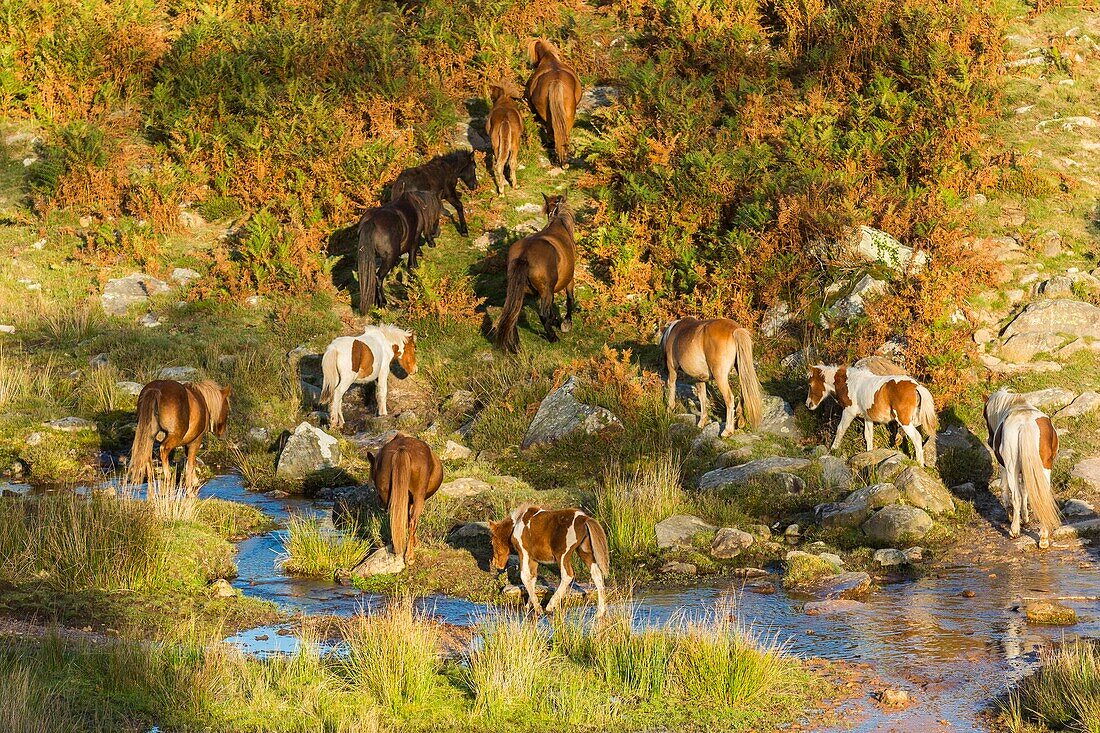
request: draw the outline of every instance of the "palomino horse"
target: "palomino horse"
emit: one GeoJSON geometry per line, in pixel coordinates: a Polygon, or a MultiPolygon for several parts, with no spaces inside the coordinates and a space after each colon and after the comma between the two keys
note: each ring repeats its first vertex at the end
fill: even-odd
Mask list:
{"type": "Polygon", "coordinates": [[[1010,536],[1014,538],[1020,535],[1021,519],[1025,523],[1031,519],[1029,507],[1033,508],[1041,526],[1038,545],[1042,549],[1049,547],[1051,533],[1061,525],[1060,516],[1051,485],[1051,470],[1058,450],[1059,438],[1049,417],[1029,403],[1025,397],[1002,388],[987,398],[984,414],[988,430],[988,444],[1001,469],[1001,497],[1006,510],[1011,516],[1010,536]]]}
{"type": "Polygon", "coordinates": [[[508,518],[498,523],[490,522],[493,551],[492,568],[503,571],[513,548],[519,554],[521,579],[528,593],[530,603],[536,614],[543,614],[535,583],[539,563],[556,563],[559,567],[561,582],[546,607],[546,612],[553,612],[563,599],[574,578],[572,564],[573,552],[577,553],[588,568],[597,591],[597,618],[602,618],[606,612],[604,577],[609,575],[609,551],[605,531],[597,521],[579,509],[554,510],[526,504],[514,510],[508,518]]]}
{"type": "Polygon", "coordinates": [[[416,269],[422,237],[431,245],[439,233],[440,201],[434,193],[422,191],[410,191],[381,206],[369,209],[365,212],[358,225],[358,247],[359,311],[365,314],[372,305],[385,306],[384,281],[403,253],[408,255],[408,267],[410,271],[416,269]],[[376,270],[375,259],[377,255],[381,261],[376,270]]]}
{"type": "Polygon", "coordinates": [[[498,194],[502,193],[504,188],[504,172],[506,164],[508,169],[508,181],[513,188],[517,187],[516,174],[523,125],[519,110],[512,95],[502,86],[496,84],[490,88],[493,106],[488,119],[487,128],[493,152],[493,174],[498,194]]]}
{"type": "Polygon", "coordinates": [[[558,166],[566,166],[568,161],[569,138],[575,121],[576,109],[582,97],[582,87],[578,76],[571,66],[562,60],[559,50],[550,42],[544,39],[532,40],[529,47],[529,57],[535,68],[526,85],[526,95],[540,118],[551,125],[558,166]]]}
{"type": "Polygon", "coordinates": [[[231,387],[222,388],[214,382],[209,380],[191,384],[185,384],[171,380],[156,380],[145,385],[138,396],[137,413],[138,422],[132,446],[129,469],[129,479],[136,483],[154,479],[152,455],[155,441],[160,441],[159,454],[166,482],[171,480],[170,456],[176,448],[182,446],[186,448],[185,488],[192,489],[195,485],[195,462],[204,434],[209,431],[220,437],[225,436],[231,387]]]}
{"type": "Polygon", "coordinates": [[[323,385],[321,401],[329,405],[329,423],[332,428],[343,427],[342,397],[354,383],[367,383],[377,380],[376,399],[379,416],[387,416],[388,379],[392,360],[396,358],[408,376],[416,372],[415,334],[388,324],[367,326],[362,335],[352,337],[348,336],[335,338],[327,348],[322,359],[323,385]]]}
{"type": "Polygon", "coordinates": [[[695,391],[700,404],[699,427],[703,427],[707,421],[706,380],[714,379],[726,405],[725,426],[721,434],[724,438],[732,434],[740,418],[754,428],[760,424],[763,411],[761,388],[755,370],[752,351],[753,345],[750,331],[727,319],[700,320],[693,318],[683,318],[671,322],[662,332],[661,345],[667,369],[667,399],[670,412],[675,406],[678,370],[696,381],[695,391]],[[738,417],[732,391],[729,384],[729,373],[735,367],[740,385],[742,414],[738,417]]]}
{"type": "Polygon", "coordinates": [[[545,228],[512,244],[507,254],[507,293],[501,316],[496,327],[496,342],[498,347],[513,353],[517,352],[519,347],[518,322],[526,294],[532,292],[538,295],[540,320],[547,334],[548,341],[555,342],[559,340],[554,331],[556,324],[564,334],[571,330],[575,296],[574,276],[576,256],[574,237],[574,214],[564,196],[544,196],[544,211],[549,219],[545,228]],[[563,290],[566,295],[566,316],[563,322],[554,302],[554,295],[563,290]]]}
{"type": "Polygon", "coordinates": [[[403,556],[406,562],[412,562],[414,555],[417,526],[426,500],[436,493],[442,482],[443,476],[441,462],[426,443],[414,437],[400,433],[392,439],[376,455],[368,453],[372,480],[390,516],[391,541],[395,555],[403,556]]]}
{"type": "Polygon", "coordinates": [[[402,172],[391,187],[390,198],[394,200],[407,191],[424,191],[434,193],[438,199],[448,201],[454,208],[458,217],[457,230],[463,236],[468,236],[468,228],[461,199],[456,185],[460,179],[469,191],[473,191],[477,188],[476,163],[473,152],[469,150],[457,150],[434,158],[426,163],[402,172]]]}
{"type": "Polygon", "coordinates": [[[815,411],[829,394],[834,395],[843,410],[832,449],[838,449],[844,436],[855,417],[863,417],[865,439],[867,450],[872,450],[874,425],[896,422],[912,443],[917,463],[925,466],[924,447],[918,426],[930,437],[930,444],[935,434],[937,420],[933,398],[927,389],[910,377],[897,375],[880,376],[865,369],[836,366],[816,365],[811,368],[809,375],[809,387],[806,406],[815,411]]]}

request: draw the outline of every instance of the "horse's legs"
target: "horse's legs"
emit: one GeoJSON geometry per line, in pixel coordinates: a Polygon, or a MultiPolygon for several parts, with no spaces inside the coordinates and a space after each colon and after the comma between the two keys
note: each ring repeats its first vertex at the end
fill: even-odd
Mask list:
{"type": "Polygon", "coordinates": [[[831,447],[832,450],[837,450],[840,446],[843,438],[857,414],[855,410],[850,407],[843,410],[840,421],[837,428],[837,432],[831,447]]]}
{"type": "Polygon", "coordinates": [[[342,398],[353,382],[349,381],[345,383],[343,375],[338,376],[338,383],[334,389],[332,400],[330,404],[329,424],[331,428],[338,429],[343,427],[344,423],[342,412],[342,398]]]}
{"type": "Polygon", "coordinates": [[[705,381],[700,381],[695,384],[694,389],[699,405],[700,412],[697,425],[700,429],[704,427],[706,423],[708,415],[708,411],[706,402],[707,390],[705,381]]]}
{"type": "Polygon", "coordinates": [[[453,190],[446,193],[446,199],[455,209],[459,219],[458,228],[459,233],[463,236],[468,236],[469,233],[462,203],[457,191],[453,190]]]}
{"type": "Polygon", "coordinates": [[[667,401],[667,408],[670,412],[674,411],[676,404],[676,390],[677,374],[676,363],[670,353],[666,358],[667,377],[666,381],[667,401]]]}
{"type": "Polygon", "coordinates": [[[417,542],[417,528],[419,520],[424,508],[425,498],[416,493],[413,493],[413,499],[410,511],[410,515],[408,540],[405,559],[407,563],[411,563],[414,557],[414,553],[417,542]]]}
{"type": "Polygon", "coordinates": [[[519,146],[518,143],[512,146],[509,157],[508,166],[508,170],[509,182],[512,188],[516,188],[518,185],[516,175],[518,164],[518,150],[519,146]]]}
{"type": "Polygon", "coordinates": [[[551,598],[546,607],[546,612],[553,612],[558,606],[567,593],[571,586],[573,580],[572,569],[572,561],[573,549],[568,549],[561,558],[559,563],[560,581],[559,586],[551,598]]]}
{"type": "Polygon", "coordinates": [[[386,277],[395,266],[399,255],[382,254],[377,276],[376,303],[377,307],[384,307],[386,303],[385,292],[384,286],[386,277]]]}
{"type": "Polygon", "coordinates": [[[596,619],[602,619],[606,614],[607,609],[605,595],[604,579],[599,565],[593,560],[588,566],[593,583],[597,591],[597,610],[596,619]]]}
{"type": "Polygon", "coordinates": [[[925,465],[923,445],[922,437],[916,427],[910,424],[903,424],[900,426],[913,445],[915,457],[919,465],[923,466],[925,465]]]}
{"type": "Polygon", "coordinates": [[[566,314],[564,322],[561,322],[560,329],[563,333],[567,333],[571,331],[573,314],[575,303],[575,282],[571,281],[565,290],[566,296],[566,314]]]}
{"type": "Polygon", "coordinates": [[[725,403],[725,424],[721,433],[721,437],[727,437],[733,433],[737,426],[736,413],[736,406],[733,394],[729,382],[729,371],[732,365],[726,365],[726,369],[719,369],[713,373],[718,388],[725,403]]]}
{"type": "MultiPolygon", "coordinates": [[[[1048,529],[1044,524],[1040,529],[1038,544],[1039,549],[1047,549],[1050,545],[1050,534],[1048,529]]],[[[1046,477],[1046,482],[1047,486],[1050,486],[1051,471],[1048,469],[1044,469],[1044,473],[1046,477]]]]}
{"type": "Polygon", "coordinates": [[[187,457],[186,458],[185,481],[185,486],[189,492],[197,485],[196,473],[196,466],[197,454],[202,442],[201,437],[186,446],[187,457]]]}
{"type": "Polygon", "coordinates": [[[540,320],[546,332],[548,341],[552,343],[557,342],[559,339],[555,332],[554,324],[555,318],[554,307],[554,297],[552,288],[548,284],[545,290],[540,293],[539,308],[539,314],[540,320]]]}
{"type": "Polygon", "coordinates": [[[503,194],[504,184],[504,169],[506,161],[504,157],[499,155],[494,150],[493,171],[494,181],[498,195],[503,194]]]}
{"type": "Polygon", "coordinates": [[[379,417],[388,415],[387,403],[388,399],[388,375],[389,373],[388,364],[384,364],[380,370],[376,385],[376,399],[379,417]]]}
{"type": "Polygon", "coordinates": [[[867,451],[873,451],[874,423],[868,418],[864,416],[864,434],[867,451]]]}
{"type": "Polygon", "coordinates": [[[1009,537],[1015,538],[1019,537],[1021,526],[1021,491],[1019,471],[1015,455],[1005,457],[1005,467],[1002,473],[1002,480],[1007,483],[1007,492],[1010,497],[1011,509],[1009,513],[1010,523],[1009,537]]]}
{"type": "Polygon", "coordinates": [[[529,599],[532,609],[536,615],[542,615],[543,609],[539,600],[535,579],[537,576],[537,562],[529,558],[525,552],[521,554],[521,580],[528,593],[529,599]]]}

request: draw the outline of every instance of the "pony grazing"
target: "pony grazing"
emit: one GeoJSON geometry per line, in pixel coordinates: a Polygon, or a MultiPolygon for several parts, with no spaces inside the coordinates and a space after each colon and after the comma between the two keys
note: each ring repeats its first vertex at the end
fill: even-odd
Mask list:
{"type": "Polygon", "coordinates": [[[410,191],[384,205],[366,210],[358,225],[358,249],[359,311],[365,314],[372,305],[385,306],[384,281],[402,254],[408,254],[408,267],[410,271],[416,269],[422,238],[431,246],[438,235],[441,206],[438,198],[433,192],[410,191]],[[375,262],[376,256],[381,260],[377,268],[375,262]]]}
{"type": "Polygon", "coordinates": [[[416,357],[415,334],[392,325],[383,324],[367,326],[362,335],[338,337],[327,347],[322,359],[323,385],[320,401],[329,405],[329,425],[334,428],[342,427],[344,423],[342,412],[342,398],[352,384],[377,381],[376,398],[379,416],[387,415],[388,378],[392,361],[396,358],[407,375],[416,374],[416,357]]]}
{"type": "Polygon", "coordinates": [[[573,553],[577,553],[588,568],[597,591],[597,618],[602,618],[606,612],[604,578],[609,575],[609,554],[607,538],[603,528],[596,520],[579,509],[554,510],[525,504],[514,510],[508,518],[498,523],[490,522],[493,551],[492,568],[502,570],[506,567],[510,553],[514,549],[519,556],[520,575],[535,614],[543,614],[535,583],[539,563],[554,563],[559,566],[560,584],[546,606],[546,612],[553,612],[563,599],[574,579],[572,564],[573,553]]]}
{"type": "Polygon", "coordinates": [[[392,439],[376,455],[368,453],[371,469],[371,476],[382,503],[386,507],[390,517],[391,540],[394,555],[402,556],[407,563],[414,559],[417,526],[426,500],[436,493],[442,482],[443,473],[441,463],[428,444],[414,437],[400,433],[392,439]]]}
{"type": "Polygon", "coordinates": [[[159,455],[165,480],[171,483],[172,475],[170,460],[173,451],[181,446],[186,448],[185,487],[189,490],[196,486],[195,462],[204,434],[208,431],[220,437],[225,435],[230,406],[231,387],[222,388],[214,382],[208,380],[191,384],[186,384],[171,380],[157,380],[144,385],[137,400],[137,426],[132,446],[129,469],[129,480],[136,483],[154,479],[152,452],[156,441],[160,441],[159,455]]]}
{"type": "Polygon", "coordinates": [[[576,257],[574,234],[575,216],[564,195],[547,197],[544,193],[544,211],[549,219],[545,228],[512,244],[507,254],[507,291],[502,313],[495,329],[497,346],[515,354],[519,348],[518,322],[526,294],[533,291],[539,298],[539,317],[550,342],[558,341],[555,325],[565,334],[571,330],[575,296],[574,276],[576,257]],[[566,295],[566,316],[563,322],[554,301],[554,295],[564,290],[566,295]]]}
{"type": "Polygon", "coordinates": [[[912,443],[917,462],[924,467],[924,445],[918,426],[929,436],[929,445],[934,438],[937,424],[934,402],[931,393],[911,377],[898,375],[878,375],[866,369],[837,366],[815,365],[809,371],[809,388],[806,404],[809,409],[816,410],[828,395],[833,395],[843,408],[832,450],[838,449],[845,434],[855,418],[860,416],[864,421],[864,432],[867,450],[872,450],[874,425],[896,422],[912,443]]]}
{"type": "Polygon", "coordinates": [[[512,95],[502,86],[495,85],[491,87],[491,97],[493,104],[487,123],[487,128],[493,152],[493,168],[494,180],[498,194],[503,193],[505,165],[508,169],[508,181],[512,188],[517,187],[516,174],[523,125],[519,110],[512,95]]]}
{"type": "Polygon", "coordinates": [[[392,185],[390,195],[391,201],[409,191],[423,191],[433,193],[438,199],[448,201],[454,208],[458,217],[457,230],[463,236],[468,236],[468,229],[461,198],[457,189],[457,184],[460,179],[469,191],[477,189],[476,164],[473,152],[469,150],[457,150],[434,158],[428,162],[402,172],[392,185]]]}
{"type": "Polygon", "coordinates": [[[562,60],[559,50],[550,42],[544,39],[532,40],[529,46],[529,57],[535,68],[526,85],[526,95],[540,118],[551,125],[556,156],[558,165],[565,166],[568,162],[569,140],[576,116],[576,109],[582,97],[582,87],[578,76],[571,66],[562,60]]]}
{"type": "Polygon", "coordinates": [[[706,382],[714,378],[726,406],[725,425],[721,435],[727,438],[742,421],[754,428],[760,424],[763,412],[762,393],[753,362],[753,345],[750,331],[727,319],[700,320],[693,318],[684,318],[673,321],[664,329],[660,342],[667,369],[667,398],[669,411],[675,409],[677,376],[679,371],[696,381],[695,392],[700,404],[699,427],[703,427],[707,421],[706,382]],[[729,373],[736,368],[741,392],[741,415],[736,411],[734,398],[729,383],[729,373]]]}
{"type": "Polygon", "coordinates": [[[1033,508],[1041,526],[1038,545],[1042,549],[1049,547],[1051,533],[1061,525],[1059,512],[1052,489],[1050,476],[1060,440],[1049,417],[1029,403],[1025,397],[1002,388],[988,398],[983,409],[988,431],[988,444],[1001,469],[1001,500],[1011,518],[1010,536],[1016,538],[1020,535],[1021,520],[1026,524],[1030,519],[1030,508],[1033,508]]]}

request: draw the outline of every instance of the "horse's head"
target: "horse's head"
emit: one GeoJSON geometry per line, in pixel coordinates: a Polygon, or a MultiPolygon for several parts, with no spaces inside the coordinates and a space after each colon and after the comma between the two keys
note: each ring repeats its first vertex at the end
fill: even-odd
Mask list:
{"type": "Polygon", "coordinates": [[[228,418],[230,410],[230,398],[232,391],[232,386],[227,386],[219,391],[222,398],[221,406],[217,418],[213,421],[212,430],[217,437],[224,437],[226,433],[228,418]]]}
{"type": "Polygon", "coordinates": [[[472,150],[461,150],[458,156],[458,175],[468,190],[474,191],[478,186],[476,172],[477,168],[476,159],[472,150]]]}
{"type": "Polygon", "coordinates": [[[552,220],[567,213],[572,214],[572,210],[569,206],[566,194],[548,196],[543,193],[544,201],[544,205],[543,210],[549,220],[552,220]]]}
{"type": "Polygon", "coordinates": [[[416,356],[415,333],[409,332],[403,343],[393,345],[394,354],[402,368],[408,376],[415,374],[417,369],[416,356]]]}
{"type": "Polygon", "coordinates": [[[513,521],[510,517],[500,522],[489,522],[493,553],[490,567],[495,570],[505,570],[511,551],[511,537],[514,526],[513,521]]]}
{"type": "Polygon", "coordinates": [[[806,403],[807,409],[816,410],[827,396],[832,393],[835,387],[834,380],[836,368],[819,364],[811,367],[808,374],[809,385],[806,403]]]}
{"type": "Polygon", "coordinates": [[[530,63],[534,64],[538,64],[544,55],[548,54],[553,55],[557,55],[558,51],[555,45],[545,39],[540,38],[536,39],[531,39],[528,43],[527,49],[530,63]]]}

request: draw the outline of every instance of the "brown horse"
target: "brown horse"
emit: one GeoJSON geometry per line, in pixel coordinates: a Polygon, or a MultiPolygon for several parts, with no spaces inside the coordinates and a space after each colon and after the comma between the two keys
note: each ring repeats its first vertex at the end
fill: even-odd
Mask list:
{"type": "Polygon", "coordinates": [[[501,316],[496,327],[496,342],[498,347],[513,353],[517,352],[519,347],[518,322],[526,294],[530,291],[539,296],[539,314],[549,342],[559,341],[554,329],[556,324],[564,334],[571,330],[575,296],[574,276],[576,257],[574,234],[575,216],[564,196],[544,196],[544,211],[548,218],[548,225],[538,232],[513,243],[509,249],[507,259],[507,292],[501,316]],[[563,322],[554,302],[554,295],[564,290],[566,294],[566,316],[563,322]]]}
{"type": "Polygon", "coordinates": [[[557,161],[558,165],[565,166],[568,161],[569,138],[575,121],[576,109],[582,97],[582,87],[578,76],[571,66],[562,60],[558,49],[550,42],[544,39],[532,40],[529,47],[529,57],[535,68],[526,85],[526,95],[540,118],[551,125],[557,161]]]}
{"type": "Polygon", "coordinates": [[[727,319],[700,320],[693,318],[684,318],[671,322],[662,333],[661,344],[667,369],[667,397],[669,411],[675,408],[677,374],[680,370],[696,382],[695,389],[700,405],[699,427],[704,427],[707,417],[706,394],[706,380],[714,379],[726,405],[725,426],[721,434],[725,438],[743,421],[753,428],[760,424],[763,410],[761,389],[753,362],[753,343],[750,331],[727,319]],[[728,379],[730,371],[735,368],[737,372],[741,393],[741,410],[736,412],[733,395],[728,379]]]}
{"type": "Polygon", "coordinates": [[[195,486],[195,461],[204,434],[209,431],[220,437],[225,435],[231,387],[224,388],[209,380],[191,384],[185,384],[171,380],[156,380],[146,385],[140,392],[137,403],[138,422],[131,451],[129,478],[136,483],[154,478],[152,453],[155,441],[160,440],[160,458],[166,482],[171,480],[170,456],[176,447],[186,447],[185,485],[189,490],[195,486]]]}
{"type": "Polygon", "coordinates": [[[532,609],[539,615],[543,612],[535,585],[538,563],[556,563],[559,567],[561,583],[546,606],[546,612],[555,611],[574,579],[572,564],[573,552],[577,553],[588,568],[597,591],[597,618],[603,617],[606,612],[604,577],[609,575],[609,554],[607,537],[603,528],[597,521],[579,509],[554,510],[525,504],[514,510],[508,518],[498,523],[490,522],[493,551],[492,568],[503,571],[513,548],[519,554],[521,579],[527,591],[532,609]]]}
{"type": "Polygon", "coordinates": [[[386,204],[366,210],[358,225],[358,241],[359,310],[365,314],[372,305],[385,306],[384,279],[396,265],[401,255],[408,253],[408,267],[411,272],[416,269],[422,238],[431,246],[439,233],[440,203],[435,193],[424,191],[409,191],[386,204]],[[380,261],[376,269],[375,261],[376,255],[380,261]]]}
{"type": "Polygon", "coordinates": [[[468,236],[468,230],[461,198],[458,192],[457,185],[460,179],[469,191],[473,191],[477,188],[476,163],[473,152],[468,150],[457,150],[435,157],[428,162],[402,172],[393,183],[390,193],[391,202],[407,191],[424,191],[433,193],[442,201],[447,201],[455,208],[458,218],[457,229],[461,235],[468,236]]]}
{"type": "Polygon", "coordinates": [[[428,444],[414,437],[403,434],[399,434],[392,439],[376,455],[368,453],[372,478],[382,503],[387,509],[390,516],[391,539],[394,554],[403,556],[406,562],[411,562],[414,556],[417,526],[426,500],[436,493],[442,482],[443,473],[441,463],[428,444]]]}
{"type": "Polygon", "coordinates": [[[504,168],[508,166],[508,181],[513,188],[517,187],[516,174],[523,125],[519,110],[512,95],[502,86],[496,84],[490,88],[493,106],[488,119],[487,128],[493,151],[493,172],[498,195],[504,191],[504,168]]]}

